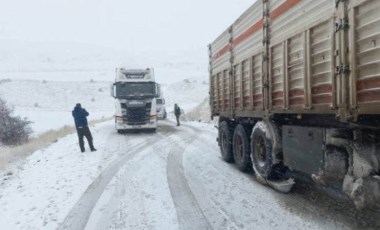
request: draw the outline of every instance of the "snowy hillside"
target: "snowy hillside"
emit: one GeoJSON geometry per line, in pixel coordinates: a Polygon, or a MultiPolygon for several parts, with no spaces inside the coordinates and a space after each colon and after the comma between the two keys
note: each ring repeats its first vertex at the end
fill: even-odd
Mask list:
{"type": "Polygon", "coordinates": [[[76,103],[80,102],[86,108],[90,111],[90,119],[99,119],[105,117],[109,117],[113,115],[113,98],[110,97],[109,88],[110,82],[57,82],[43,81],[21,80],[2,80],[0,83],[0,96],[7,101],[7,103],[15,108],[15,114],[26,117],[33,122],[32,127],[36,135],[51,129],[57,129],[65,125],[72,125],[73,120],[71,114],[72,109],[76,103]]]}
{"type": "Polygon", "coordinates": [[[164,96],[166,99],[167,112],[172,112],[174,104],[177,103],[183,110],[184,108],[185,113],[189,112],[193,109],[198,105],[203,102],[208,95],[209,88],[209,84],[205,80],[193,79],[187,79],[168,85],[163,86],[164,96]]]}
{"type": "Polygon", "coordinates": [[[103,71],[109,69],[113,70],[115,66],[123,62],[132,62],[132,59],[123,58],[122,53],[111,49],[96,45],[82,43],[34,42],[30,42],[14,40],[1,40],[0,45],[0,72],[50,72],[59,71],[63,72],[68,71],[103,71]]]}
{"type": "MultiPolygon", "coordinates": [[[[32,80],[0,80],[0,97],[4,98],[8,104],[15,107],[16,114],[26,117],[33,122],[32,127],[37,135],[51,129],[57,129],[65,125],[72,125],[72,121],[71,112],[75,104],[79,102],[90,112],[90,119],[98,119],[106,117],[111,117],[114,113],[114,100],[110,95],[110,81],[85,81],[81,82],[75,81],[46,81],[42,80],[38,81],[32,80]]],[[[186,112],[190,112],[194,108],[206,98],[208,93],[208,83],[194,79],[188,79],[166,85],[162,88],[166,99],[168,112],[172,111],[174,103],[178,103],[186,112]]]]}
{"type": "Polygon", "coordinates": [[[188,78],[207,79],[207,57],[206,52],[199,52],[192,50],[180,50],[177,52],[166,54],[164,58],[158,53],[146,51],[141,52],[110,48],[91,44],[60,42],[30,42],[14,40],[0,40],[0,79],[26,79],[56,81],[87,81],[91,79],[99,81],[112,81],[114,78],[114,71],[116,67],[139,68],[153,67],[155,69],[156,79],[159,82],[168,84],[188,78]]]}

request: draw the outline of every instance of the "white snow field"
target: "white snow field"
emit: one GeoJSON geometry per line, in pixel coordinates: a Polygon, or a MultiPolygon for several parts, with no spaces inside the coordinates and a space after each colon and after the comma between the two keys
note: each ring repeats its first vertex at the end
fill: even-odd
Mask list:
{"type": "Polygon", "coordinates": [[[20,115],[22,117],[26,117],[33,122],[32,126],[35,136],[51,129],[58,129],[65,125],[72,125],[73,123],[71,112],[76,103],[79,102],[89,111],[92,119],[98,119],[113,116],[113,98],[110,97],[109,88],[110,82],[99,82],[95,81],[79,82],[61,82],[25,80],[0,81],[0,97],[4,99],[9,105],[14,107],[16,115],[20,115]]]}
{"type": "Polygon", "coordinates": [[[250,174],[242,174],[233,165],[222,162],[215,139],[217,131],[210,125],[195,122],[176,127],[172,121],[161,121],[157,133],[133,133],[122,135],[115,133],[112,120],[92,127],[93,134],[98,152],[78,152],[77,136],[73,134],[61,139],[49,147],[38,151],[28,158],[24,165],[10,175],[3,176],[0,188],[0,229],[47,229],[97,230],[104,229],[354,229],[360,227],[361,215],[350,209],[345,210],[333,203],[324,205],[328,202],[335,202],[322,196],[312,199],[308,198],[313,194],[302,194],[298,191],[290,194],[280,194],[256,182],[250,174]]]}
{"type": "MultiPolygon", "coordinates": [[[[173,110],[173,103],[178,103],[185,111],[185,122],[178,128],[172,120],[159,121],[159,125],[156,133],[131,133],[120,135],[115,131],[112,119],[91,127],[95,145],[98,151],[80,153],[76,133],[70,134],[30,154],[26,159],[14,162],[4,171],[0,172],[0,230],[58,230],[175,229],[338,229],[379,229],[380,225],[378,213],[356,211],[351,205],[327,195],[313,187],[300,183],[288,194],[279,193],[257,182],[251,173],[243,174],[233,165],[222,161],[216,140],[217,132],[213,122],[207,123],[200,122],[208,119],[208,83],[198,79],[184,79],[163,86],[169,113],[173,110]]],[[[58,129],[65,125],[72,125],[71,111],[74,104],[79,102],[90,111],[89,120],[112,116],[114,107],[113,99],[109,95],[109,81],[52,81],[12,79],[0,82],[0,95],[11,105],[15,107],[15,113],[26,116],[32,121],[37,136],[50,129],[58,129]]]]}

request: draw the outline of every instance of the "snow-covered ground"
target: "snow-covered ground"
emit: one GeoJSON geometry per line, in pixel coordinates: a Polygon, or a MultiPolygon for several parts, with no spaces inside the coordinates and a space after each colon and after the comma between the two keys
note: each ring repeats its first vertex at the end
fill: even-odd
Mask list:
{"type": "Polygon", "coordinates": [[[296,191],[290,194],[280,194],[256,182],[250,174],[243,174],[232,165],[222,161],[215,141],[216,131],[211,125],[195,122],[176,127],[172,121],[161,121],[156,134],[143,133],[120,135],[114,131],[112,120],[92,127],[93,134],[98,151],[80,153],[75,133],[63,138],[49,147],[38,151],[28,158],[23,166],[2,178],[0,189],[0,229],[52,229],[87,229],[91,230],[110,229],[337,229],[376,228],[377,219],[366,219],[359,213],[319,194],[296,191]]]}
{"type": "MultiPolygon", "coordinates": [[[[222,161],[216,140],[217,132],[212,122],[206,123],[196,121],[209,121],[208,91],[209,87],[205,71],[185,62],[180,65],[168,62],[156,69],[157,79],[163,86],[169,120],[160,121],[157,133],[137,133],[122,135],[117,134],[113,126],[113,120],[95,124],[91,128],[98,151],[80,153],[76,134],[69,130],[63,133],[73,133],[66,136],[59,135],[35,151],[21,155],[27,159],[15,161],[4,171],[0,171],[0,230],[50,230],[153,229],[341,229],[380,229],[379,213],[358,212],[352,206],[299,183],[290,194],[281,194],[258,183],[251,174],[243,174],[233,165],[222,161]],[[172,120],[173,103],[178,103],[185,113],[183,125],[177,128],[172,120]]],[[[72,59],[63,59],[62,71],[60,55],[47,60],[46,69],[39,61],[36,68],[31,64],[21,72],[14,63],[13,69],[0,71],[0,96],[15,108],[15,114],[32,120],[35,138],[49,130],[57,130],[64,126],[73,125],[71,111],[76,102],[80,102],[90,113],[90,120],[112,117],[115,103],[109,93],[109,88],[114,72],[102,67],[95,68],[98,59],[89,59],[87,68],[65,69],[72,59]],[[55,67],[50,65],[54,60],[58,60],[55,67]]],[[[41,61],[46,59],[43,53],[41,61]]]]}

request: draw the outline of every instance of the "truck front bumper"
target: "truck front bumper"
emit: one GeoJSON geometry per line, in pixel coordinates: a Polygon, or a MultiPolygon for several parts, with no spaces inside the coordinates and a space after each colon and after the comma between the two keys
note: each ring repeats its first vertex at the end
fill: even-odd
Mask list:
{"type": "Polygon", "coordinates": [[[150,121],[144,124],[128,124],[120,117],[116,117],[115,120],[115,128],[118,130],[126,130],[145,129],[153,129],[157,128],[157,121],[156,116],[152,116],[150,121]]]}
{"type": "Polygon", "coordinates": [[[142,129],[153,129],[157,127],[157,126],[156,122],[151,122],[147,124],[135,125],[129,125],[122,123],[116,123],[115,126],[117,130],[125,130],[142,129]]]}

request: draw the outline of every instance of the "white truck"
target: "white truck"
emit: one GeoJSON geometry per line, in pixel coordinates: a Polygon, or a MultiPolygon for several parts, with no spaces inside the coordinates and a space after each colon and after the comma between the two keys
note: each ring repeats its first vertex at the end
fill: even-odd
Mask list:
{"type": "Polygon", "coordinates": [[[134,69],[116,68],[116,74],[115,83],[112,84],[111,89],[111,94],[115,99],[115,127],[118,133],[123,133],[129,130],[143,130],[155,132],[157,127],[157,115],[156,106],[157,88],[157,84],[155,83],[154,70],[153,68],[141,69],[134,69]]]}
{"type": "Polygon", "coordinates": [[[167,118],[167,114],[166,110],[165,101],[161,87],[158,83],[157,86],[157,90],[158,88],[156,101],[157,117],[159,119],[165,119],[167,118]]]}

